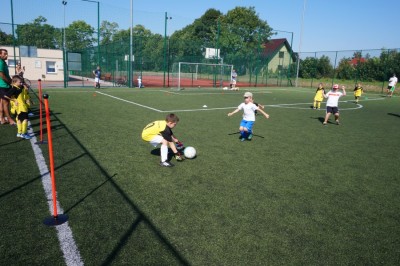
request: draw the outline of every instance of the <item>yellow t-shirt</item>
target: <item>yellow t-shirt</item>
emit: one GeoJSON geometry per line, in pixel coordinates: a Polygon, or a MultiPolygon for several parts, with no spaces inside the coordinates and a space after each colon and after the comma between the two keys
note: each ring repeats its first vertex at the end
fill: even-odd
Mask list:
{"type": "Polygon", "coordinates": [[[164,131],[167,126],[167,122],[164,120],[158,120],[160,121],[155,121],[151,123],[150,123],[143,129],[142,134],[142,139],[145,141],[149,141],[153,139],[156,135],[160,135],[160,132],[164,131]]]}
{"type": "Polygon", "coordinates": [[[324,88],[317,88],[316,93],[314,99],[316,101],[323,101],[324,97],[323,99],[324,88]]]}
{"type": "Polygon", "coordinates": [[[354,92],[354,96],[358,97],[362,95],[363,89],[362,87],[355,87],[354,92]]]}

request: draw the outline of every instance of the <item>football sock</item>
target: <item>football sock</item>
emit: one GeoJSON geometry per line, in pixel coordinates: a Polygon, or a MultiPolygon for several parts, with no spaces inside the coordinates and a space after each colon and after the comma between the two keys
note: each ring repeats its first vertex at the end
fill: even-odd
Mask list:
{"type": "Polygon", "coordinates": [[[167,160],[168,158],[168,146],[166,145],[161,145],[161,150],[160,148],[161,154],[161,162],[163,162],[167,160]]]}
{"type": "Polygon", "coordinates": [[[22,132],[20,133],[26,134],[27,132],[28,121],[26,120],[25,119],[22,123],[22,132]]]}
{"type": "Polygon", "coordinates": [[[17,132],[18,134],[22,134],[23,132],[23,127],[21,121],[17,120],[17,132]]]}

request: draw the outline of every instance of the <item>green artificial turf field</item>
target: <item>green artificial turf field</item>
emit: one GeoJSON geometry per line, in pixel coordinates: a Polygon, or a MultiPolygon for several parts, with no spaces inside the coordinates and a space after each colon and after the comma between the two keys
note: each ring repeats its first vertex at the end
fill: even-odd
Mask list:
{"type": "MultiPolygon", "coordinates": [[[[241,113],[228,118],[227,113],[233,111],[243,100],[244,89],[238,92],[202,88],[186,90],[113,88],[97,89],[43,89],[49,95],[57,193],[61,213],[67,214],[69,218],[67,225],[71,230],[81,262],[87,265],[310,265],[376,264],[395,265],[400,259],[400,211],[400,167],[397,161],[400,154],[400,97],[387,98],[377,94],[364,94],[358,105],[353,102],[352,90],[340,101],[341,125],[322,125],[325,110],[311,110],[315,89],[299,88],[248,88],[254,95],[255,101],[264,105],[270,120],[258,114],[252,141],[240,142],[238,131],[241,113]],[[172,158],[173,168],[160,168],[158,150],[141,140],[141,131],[150,122],[163,119],[171,111],[181,118],[173,133],[186,145],[196,147],[197,158],[179,163],[172,158]]],[[[61,247],[56,227],[46,227],[42,221],[50,215],[51,200],[45,194],[33,146],[39,146],[49,167],[48,145],[16,138],[16,128],[2,124],[0,143],[1,154],[0,205],[1,220],[0,239],[0,265],[63,265],[68,258],[61,247]]],[[[40,130],[37,104],[34,108],[35,116],[29,119],[38,141],[40,130]]]]}

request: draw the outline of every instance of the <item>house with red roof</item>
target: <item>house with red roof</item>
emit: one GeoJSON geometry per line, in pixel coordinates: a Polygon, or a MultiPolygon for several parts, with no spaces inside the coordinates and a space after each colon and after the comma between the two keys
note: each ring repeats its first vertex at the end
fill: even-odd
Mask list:
{"type": "Polygon", "coordinates": [[[267,61],[268,65],[268,72],[276,72],[280,70],[287,69],[296,61],[296,56],[286,38],[280,38],[278,39],[272,39],[264,44],[264,48],[262,54],[263,59],[267,61]]]}

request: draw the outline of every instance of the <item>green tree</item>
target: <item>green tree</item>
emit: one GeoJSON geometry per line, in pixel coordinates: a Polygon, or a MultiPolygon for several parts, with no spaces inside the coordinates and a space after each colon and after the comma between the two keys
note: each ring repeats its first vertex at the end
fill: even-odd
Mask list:
{"type": "Polygon", "coordinates": [[[47,48],[51,49],[58,48],[60,47],[59,39],[60,41],[60,31],[54,27],[45,23],[47,19],[41,16],[37,17],[32,23],[22,24],[24,25],[18,25],[16,31],[18,45],[35,46],[39,48],[47,48]]]}
{"type": "Polygon", "coordinates": [[[69,51],[80,51],[84,49],[93,47],[93,43],[98,40],[94,36],[94,32],[95,32],[94,28],[82,20],[78,20],[71,23],[66,29],[66,46],[69,51]]]}
{"type": "Polygon", "coordinates": [[[116,22],[102,21],[100,28],[100,32],[101,40],[100,44],[103,45],[105,45],[111,43],[113,40],[114,35],[118,32],[119,25],[116,22]]]}
{"type": "Polygon", "coordinates": [[[12,34],[8,34],[4,32],[1,29],[0,31],[0,43],[3,45],[12,45],[13,43],[13,38],[12,34]]]}

